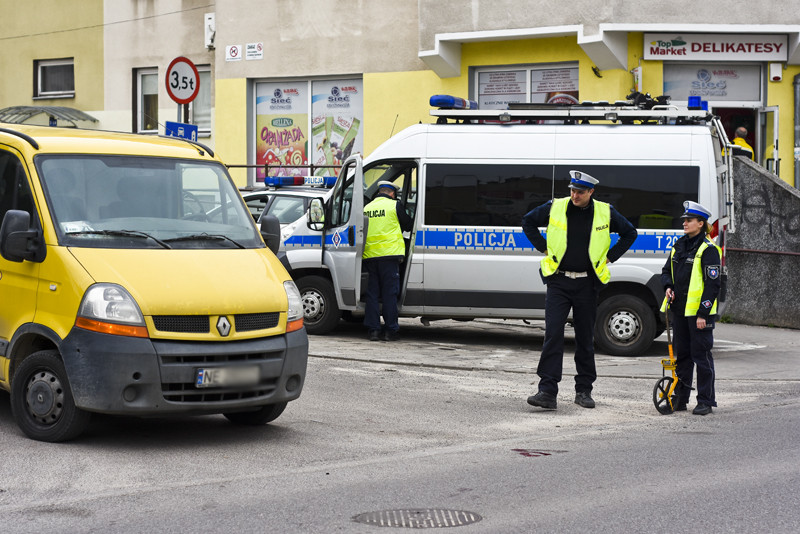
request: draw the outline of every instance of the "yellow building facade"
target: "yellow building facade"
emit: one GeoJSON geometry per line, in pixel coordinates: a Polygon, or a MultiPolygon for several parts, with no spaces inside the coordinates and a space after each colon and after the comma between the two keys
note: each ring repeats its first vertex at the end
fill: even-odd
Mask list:
{"type": "MultiPolygon", "coordinates": [[[[535,38],[464,41],[460,46],[459,64],[455,75],[442,76],[433,69],[363,73],[363,153],[367,155],[393,134],[412,124],[431,121],[429,97],[436,94],[447,94],[480,101],[476,71],[522,67],[545,68],[549,66],[577,68],[577,101],[622,101],[635,90],[657,96],[665,94],[665,70],[676,69],[685,78],[685,72],[705,69],[713,75],[729,77],[707,85],[734,87],[733,77],[747,78],[750,93],[746,99],[729,103],[723,100],[715,101],[713,95],[701,99],[710,101],[712,113],[721,113],[729,136],[732,140],[737,126],[747,125],[749,143],[756,148],[757,162],[778,173],[784,181],[794,186],[793,144],[794,127],[793,112],[795,103],[793,79],[800,71],[800,66],[788,64],[788,58],[774,61],[699,60],[683,63],[646,57],[648,32],[627,31],[624,52],[618,53],[626,64],[623,68],[598,68],[597,57],[590,57],[578,41],[580,35],[548,36],[535,38]],[[772,81],[767,77],[780,68],[780,80],[772,81]],[[778,163],[772,160],[776,138],[778,163]],[[737,74],[741,64],[748,68],[744,75],[737,74]]],[[[253,78],[216,80],[216,147],[227,161],[254,163],[253,151],[249,149],[256,134],[253,128],[242,128],[242,113],[254,114],[248,102],[252,97],[253,78]]],[[[241,183],[253,183],[254,178],[240,168],[236,178],[241,183]]],[[[686,98],[672,98],[677,105],[686,105],[686,98]]],[[[734,37],[747,34],[720,34],[734,37]]]]}

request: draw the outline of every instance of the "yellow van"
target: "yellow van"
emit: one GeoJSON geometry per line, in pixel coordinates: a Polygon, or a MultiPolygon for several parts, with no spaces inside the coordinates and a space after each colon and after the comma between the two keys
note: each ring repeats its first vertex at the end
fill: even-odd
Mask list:
{"type": "Polygon", "coordinates": [[[224,165],[207,147],[181,139],[68,129],[0,124],[0,387],[10,392],[11,410],[20,429],[32,439],[55,442],[77,437],[85,428],[92,412],[141,416],[220,413],[236,424],[255,425],[272,421],[302,392],[309,348],[299,291],[274,253],[279,245],[279,222],[266,217],[259,233],[224,165]]]}

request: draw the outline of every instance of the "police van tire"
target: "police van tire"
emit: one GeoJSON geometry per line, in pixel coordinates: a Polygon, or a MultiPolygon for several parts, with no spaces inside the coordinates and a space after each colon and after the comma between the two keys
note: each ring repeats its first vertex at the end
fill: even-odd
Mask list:
{"type": "Polygon", "coordinates": [[[595,341],[599,351],[610,355],[627,356],[635,356],[642,355],[651,345],[655,336],[656,326],[656,318],[652,309],[643,301],[637,297],[630,295],[614,295],[604,300],[599,304],[595,326],[595,341]]]}
{"type": "Polygon", "coordinates": [[[331,332],[337,325],[343,313],[339,310],[332,283],[327,279],[320,276],[310,275],[301,278],[296,282],[301,295],[304,314],[304,324],[308,334],[319,335],[331,332]]]}
{"type": "Polygon", "coordinates": [[[224,413],[223,415],[231,422],[238,425],[251,426],[258,426],[266,424],[278,418],[283,412],[287,406],[287,402],[283,402],[263,406],[255,411],[238,412],[224,413]]]}
{"type": "Polygon", "coordinates": [[[67,378],[67,374],[58,352],[54,350],[44,350],[32,354],[24,359],[17,368],[12,379],[11,390],[11,405],[12,413],[20,429],[31,439],[47,442],[58,442],[70,440],[81,434],[88,425],[91,414],[76,407],[67,378]]]}

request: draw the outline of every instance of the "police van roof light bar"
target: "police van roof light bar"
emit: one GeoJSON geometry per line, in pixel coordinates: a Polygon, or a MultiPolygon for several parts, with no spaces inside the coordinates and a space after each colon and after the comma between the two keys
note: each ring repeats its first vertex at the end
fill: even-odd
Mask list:
{"type": "Polygon", "coordinates": [[[442,109],[456,109],[473,110],[478,108],[477,102],[472,100],[468,100],[449,95],[434,95],[430,97],[430,106],[442,109]]]}
{"type": "Polygon", "coordinates": [[[268,176],[264,178],[264,185],[276,187],[293,186],[309,186],[331,188],[335,183],[337,178],[334,176],[307,176],[298,175],[294,176],[268,176]]]}

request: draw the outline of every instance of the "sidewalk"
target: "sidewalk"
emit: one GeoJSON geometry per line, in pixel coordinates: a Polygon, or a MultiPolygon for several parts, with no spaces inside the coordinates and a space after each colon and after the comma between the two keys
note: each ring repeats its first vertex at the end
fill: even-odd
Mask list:
{"type": "MultiPolygon", "coordinates": [[[[401,319],[401,339],[397,342],[370,342],[362,325],[342,323],[336,331],[326,336],[309,336],[309,352],[311,356],[402,365],[535,374],[544,335],[544,321],[490,320],[461,321],[447,320],[431,322],[427,328],[416,319],[401,319]]],[[[714,356],[717,379],[800,380],[800,331],[784,329],[718,323],[715,334],[714,356]]],[[[655,341],[646,355],[638,357],[624,357],[596,354],[598,376],[624,378],[656,378],[662,375],[661,358],[668,357],[667,337],[665,333],[655,341]]],[[[568,327],[564,363],[564,376],[574,373],[572,332],[568,327]]]]}

